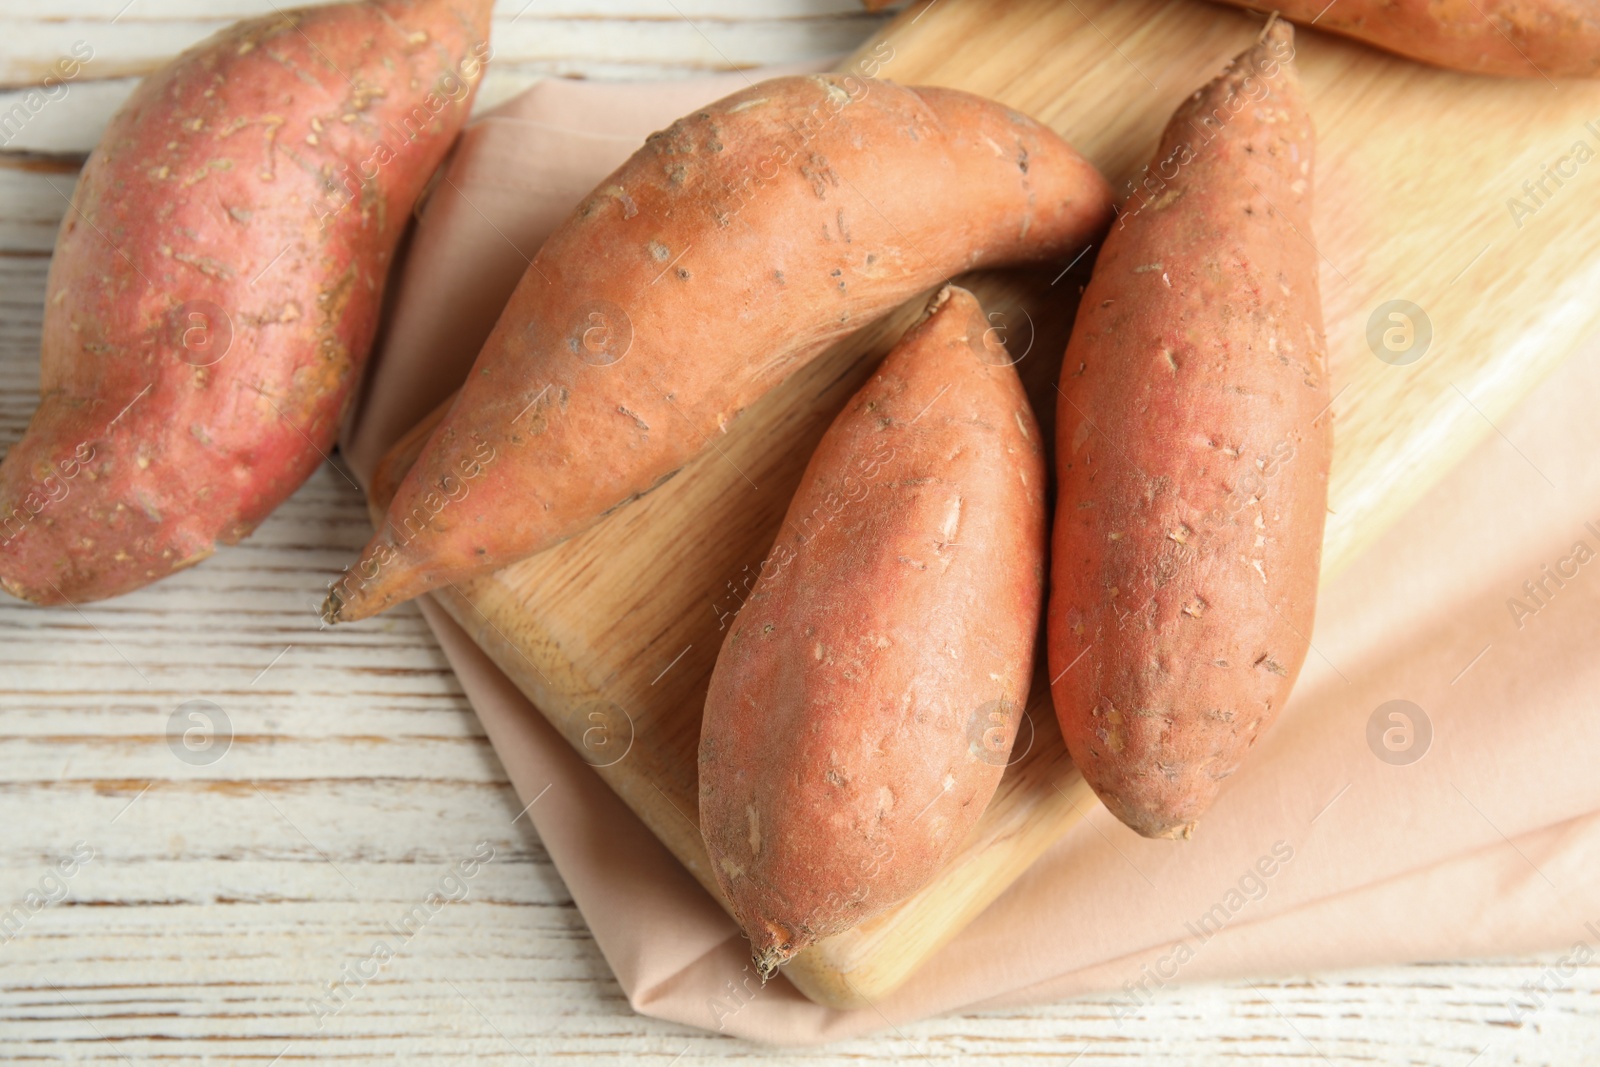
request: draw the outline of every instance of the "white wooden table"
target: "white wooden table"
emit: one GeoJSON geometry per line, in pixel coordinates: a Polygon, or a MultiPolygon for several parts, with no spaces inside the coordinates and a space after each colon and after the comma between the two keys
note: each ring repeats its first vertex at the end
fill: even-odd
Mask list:
{"type": "MultiPolygon", "coordinates": [[[[313,610],[326,583],[369,534],[361,499],[341,474],[325,467],[248,541],[148,590],[79,611],[0,604],[0,1058],[20,1062],[144,1063],[406,1062],[675,1064],[778,1056],[792,1062],[1003,1059],[1014,1063],[1210,1063],[1592,1064],[1600,1061],[1600,962],[1594,961],[1520,1028],[1503,1025],[1506,1002],[1556,957],[1441,963],[1232,985],[1165,988],[1138,1019],[1117,1023],[1110,996],[1021,1011],[950,1016],[815,1052],[779,1052],[633,1014],[527,820],[460,690],[414,606],[357,629],[320,631],[313,610]],[[482,843],[495,850],[463,901],[442,908],[340,1012],[319,1019],[309,1003],[482,843]],[[220,710],[227,729],[206,734],[220,710]]],[[[0,149],[0,449],[17,440],[35,403],[41,304],[54,233],[83,155],[142,72],[233,19],[271,9],[268,0],[0,0],[0,114],[80,40],[95,53],[67,95],[40,110],[0,149]]],[[[502,0],[495,27],[496,63],[482,98],[492,104],[544,74],[647,79],[842,53],[878,25],[851,0],[502,0]]]]}

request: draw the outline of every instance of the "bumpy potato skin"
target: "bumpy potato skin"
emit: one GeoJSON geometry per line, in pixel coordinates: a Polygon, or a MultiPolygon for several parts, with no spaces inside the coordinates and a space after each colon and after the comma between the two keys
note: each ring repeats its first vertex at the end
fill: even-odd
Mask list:
{"type": "Polygon", "coordinates": [[[1177,110],[1140,187],[1109,234],[1084,297],[1063,364],[1057,427],[1058,499],[1053,541],[1048,643],[1053,698],[1071,756],[1112,813],[1146,836],[1185,836],[1283,705],[1308,647],[1326,503],[1328,376],[1310,221],[1313,135],[1292,64],[1292,30],[1277,21],[1259,44],[1177,110]]]}
{"type": "Polygon", "coordinates": [[[417,198],[465,120],[486,58],[490,0],[381,0],[284,12],[240,23],[191,49],[141,83],[87,161],[59,234],[47,288],[41,362],[41,406],[0,470],[0,586],[37,603],[83,602],[137,589],[245,536],[324,460],[371,343],[388,265],[417,198]]]}
{"type": "Polygon", "coordinates": [[[1514,77],[1588,78],[1600,75],[1600,9],[1590,0],[1340,0],[1330,5],[1327,0],[1284,0],[1280,3],[1265,3],[1260,0],[1224,0],[1236,5],[1266,12],[1275,11],[1293,21],[1349,36],[1386,50],[1426,63],[1467,72],[1514,77]]]}
{"type": "Polygon", "coordinates": [[[1020,382],[970,293],[950,287],[930,317],[906,335],[819,442],[756,585],[724,639],[706,701],[699,756],[701,824],[715,873],[765,975],[814,940],[848,928],[906,897],[933,877],[977,820],[998,784],[1028,689],[1043,592],[1046,470],[1039,432],[1020,382]]]}
{"type": "Polygon", "coordinates": [[[914,295],[965,269],[1075,256],[1110,220],[1109,191],[1099,173],[1047,127],[990,101],[952,90],[916,89],[839,74],[773,79],[718,101],[662,130],[597,188],[537,254],[480,354],[459,398],[390,503],[387,523],[330,593],[324,616],[335,622],[363,618],[439,585],[503,566],[557,543],[665,479],[713,441],[742,410],[827,346],[914,295]],[[458,466],[482,446],[496,455],[465,494],[458,466]]]}

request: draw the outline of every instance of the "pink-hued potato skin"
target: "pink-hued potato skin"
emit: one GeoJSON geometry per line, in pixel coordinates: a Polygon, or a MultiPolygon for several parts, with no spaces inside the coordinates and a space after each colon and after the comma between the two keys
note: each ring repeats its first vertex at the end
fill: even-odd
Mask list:
{"type": "Polygon", "coordinates": [[[972,294],[951,286],[926,321],[908,332],[819,442],[756,585],[724,639],[706,700],[699,754],[701,826],[718,883],[747,934],[763,977],[818,938],[847,929],[903,899],[931,880],[974,825],[998,785],[1027,695],[1043,595],[1046,467],[1039,430],[1020,382],[972,294]]]}
{"type": "Polygon", "coordinates": [[[398,490],[385,525],[330,593],[324,614],[331,622],[364,618],[437,586],[504,566],[568,538],[670,476],[714,440],[742,410],[832,343],[909,298],[966,269],[1073,257],[1110,221],[1109,189],[1097,171],[1051,130],[994,102],[950,89],[915,89],[841,74],[778,78],[747,88],[673,123],[603,182],[541,249],[517,288],[451,410],[398,490]],[[469,494],[460,467],[480,449],[492,450],[493,464],[475,468],[469,494]]]}
{"type": "Polygon", "coordinates": [[[0,464],[0,585],[14,596],[44,604],[93,600],[137,589],[244,537],[324,460],[370,346],[390,260],[420,193],[466,119],[487,55],[490,0],[379,0],[291,11],[242,22],[196,46],[144,80],[112,122],[87,162],[60,231],[47,287],[41,359],[41,403],[27,431],[0,464]]]}
{"type": "Polygon", "coordinates": [[[1237,6],[1278,14],[1293,21],[1357,39],[1374,46],[1422,62],[1471,73],[1517,77],[1588,78],[1600,75],[1600,7],[1592,0],[1338,0],[1330,5],[1327,0],[1224,0],[1237,6]]]}
{"type": "Polygon", "coordinates": [[[1329,458],[1328,373],[1310,221],[1313,135],[1292,62],[1292,30],[1280,20],[1224,73],[1177,110],[1140,187],[1105,242],[1081,305],[1062,367],[1056,441],[1059,494],[1053,536],[1048,645],[1053,700],[1073,760],[1112,812],[1144,836],[1186,836],[1284,704],[1308,647],[1317,587],[1329,458]]]}

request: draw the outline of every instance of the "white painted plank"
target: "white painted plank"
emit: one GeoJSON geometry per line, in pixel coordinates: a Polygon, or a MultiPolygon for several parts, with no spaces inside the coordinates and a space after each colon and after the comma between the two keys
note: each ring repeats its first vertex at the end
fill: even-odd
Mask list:
{"type": "MultiPolygon", "coordinates": [[[[47,258],[52,249],[61,218],[68,209],[77,171],[76,165],[16,157],[0,151],[0,237],[0,256],[8,257],[3,268],[8,274],[6,286],[0,293],[0,305],[6,312],[5,334],[0,336],[0,344],[12,340],[14,331],[31,322],[37,330],[36,320],[42,309],[35,305],[42,301],[44,266],[38,272],[37,298],[24,300],[21,294],[33,289],[14,288],[10,276],[14,271],[9,258],[24,252],[47,258]],[[30,319],[29,307],[35,308],[30,319]]],[[[17,277],[15,286],[26,287],[33,276],[30,269],[28,277],[17,277]]]]}

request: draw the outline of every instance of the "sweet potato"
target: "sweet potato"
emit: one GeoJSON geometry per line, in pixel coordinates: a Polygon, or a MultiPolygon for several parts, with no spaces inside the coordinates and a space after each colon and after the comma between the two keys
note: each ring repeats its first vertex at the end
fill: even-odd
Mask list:
{"type": "Polygon", "coordinates": [[[1330,4],[1327,0],[1224,0],[1235,5],[1267,12],[1274,11],[1291,20],[1347,36],[1419,61],[1466,72],[1517,77],[1594,77],[1600,73],[1600,8],[1591,0],[1339,0],[1330,4]]]}
{"type": "Polygon", "coordinates": [[[1046,470],[1038,427],[1020,382],[971,293],[946,287],[929,317],[909,332],[823,435],[754,588],[724,639],[706,701],[699,753],[700,823],[718,881],[750,941],[763,977],[816,939],[841,931],[905,898],[933,877],[974,825],[998,784],[1027,695],[1043,594],[1046,470]]]}
{"type": "Polygon", "coordinates": [[[968,268],[1074,256],[1109,220],[1109,190],[1097,171],[1048,128],[993,102],[949,89],[915,89],[835,74],[773,79],[727,97],[661,131],[596,189],[548,240],[524,276],[481,353],[460,395],[391,504],[388,521],[331,591],[324,610],[328,621],[358,620],[440,585],[506,565],[557,543],[666,479],[716,439],[740,411],[834,341],[914,295],[968,268]]]}
{"type": "Polygon", "coordinates": [[[1313,135],[1292,61],[1292,29],[1281,21],[1175,113],[1135,195],[1109,233],[1084,296],[1063,363],[1057,427],[1058,498],[1053,541],[1048,643],[1053,699],[1071,756],[1109,809],[1142,835],[1184,837],[1283,705],[1308,647],[1326,503],[1328,374],[1310,222],[1313,135]]]}
{"type": "Polygon", "coordinates": [[[291,11],[237,24],[190,50],[145,80],[114,119],[86,165],[61,228],[48,282],[41,357],[41,404],[25,435],[0,466],[0,586],[37,603],[78,602],[125,593],[196,562],[246,535],[324,459],[373,338],[387,268],[415,201],[467,117],[488,49],[489,0],[376,0],[291,11]]]}

